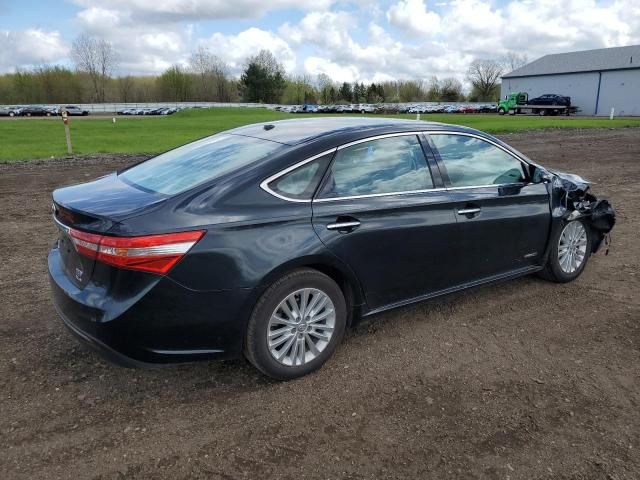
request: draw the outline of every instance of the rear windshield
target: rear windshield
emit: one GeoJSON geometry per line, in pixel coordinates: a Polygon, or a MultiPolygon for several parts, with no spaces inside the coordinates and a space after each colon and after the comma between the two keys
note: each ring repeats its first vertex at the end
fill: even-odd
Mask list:
{"type": "Polygon", "coordinates": [[[146,190],[167,195],[175,195],[200,184],[217,178],[224,174],[236,169],[250,164],[265,157],[284,145],[266,140],[249,137],[225,134],[218,134],[186,145],[160,155],[126,170],[119,175],[122,180],[146,190]]]}

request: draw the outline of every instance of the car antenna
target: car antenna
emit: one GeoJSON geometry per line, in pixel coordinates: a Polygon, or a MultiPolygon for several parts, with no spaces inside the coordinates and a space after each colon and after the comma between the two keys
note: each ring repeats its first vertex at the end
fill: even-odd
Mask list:
{"type": "Polygon", "coordinates": [[[270,130],[276,127],[274,126],[276,125],[268,124],[263,126],[264,130],[270,130]]]}

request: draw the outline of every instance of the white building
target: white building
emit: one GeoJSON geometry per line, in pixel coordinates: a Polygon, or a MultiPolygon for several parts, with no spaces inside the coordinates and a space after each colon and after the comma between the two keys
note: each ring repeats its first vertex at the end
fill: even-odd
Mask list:
{"type": "Polygon", "coordinates": [[[502,77],[501,97],[514,92],[527,92],[530,98],[546,94],[558,94],[571,97],[572,104],[580,109],[579,115],[609,115],[613,107],[616,115],[625,116],[635,115],[640,116],[640,45],[620,47],[547,55],[507,74],[502,77]]]}

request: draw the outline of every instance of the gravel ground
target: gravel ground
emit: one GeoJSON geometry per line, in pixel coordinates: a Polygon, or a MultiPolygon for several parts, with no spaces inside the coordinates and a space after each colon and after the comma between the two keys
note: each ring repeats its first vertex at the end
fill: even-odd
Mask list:
{"type": "Polygon", "coordinates": [[[505,135],[505,140],[547,166],[573,171],[597,182],[593,192],[611,199],[619,214],[611,254],[593,256],[584,274],[573,284],[555,285],[530,276],[384,314],[350,332],[332,360],[316,374],[288,383],[272,382],[242,361],[188,365],[151,370],[127,370],[106,363],[80,345],[66,332],[51,306],[44,257],[56,233],[49,216],[51,190],[58,185],[82,181],[138,160],[134,157],[102,156],[73,160],[0,164],[0,248],[2,252],[0,319],[0,472],[1,479],[113,478],[220,479],[260,478],[377,479],[385,478],[570,479],[640,479],[640,269],[640,210],[640,129],[621,130],[551,131],[505,135]]]}

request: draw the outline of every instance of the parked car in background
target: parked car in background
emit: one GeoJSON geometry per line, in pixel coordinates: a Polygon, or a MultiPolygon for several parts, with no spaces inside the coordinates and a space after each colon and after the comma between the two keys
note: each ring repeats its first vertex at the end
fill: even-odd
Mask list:
{"type": "Polygon", "coordinates": [[[482,113],[494,113],[496,112],[498,107],[497,104],[486,104],[479,106],[479,112],[482,113]]]}
{"type": "Polygon", "coordinates": [[[374,106],[367,104],[357,104],[359,105],[354,105],[354,111],[358,112],[362,114],[369,113],[375,113],[376,110],[374,106]]]}
{"type": "MultiPolygon", "coordinates": [[[[615,213],[609,203],[588,193],[589,183],[577,176],[554,172],[535,163],[495,137],[470,128],[412,120],[318,117],[249,125],[208,137],[87,183],[60,188],[53,192],[53,218],[60,236],[47,255],[51,289],[57,310],[70,331],[112,360],[132,366],[245,356],[261,371],[280,380],[298,377],[319,369],[334,352],[347,329],[365,317],[460,290],[535,273],[557,283],[576,280],[615,223],[615,213]]],[[[565,294],[568,309],[574,298],[565,294]]]]}
{"type": "Polygon", "coordinates": [[[177,112],[178,109],[174,107],[160,107],[158,108],[128,108],[122,109],[116,112],[119,115],[171,115],[177,112]]]}
{"type": "Polygon", "coordinates": [[[48,109],[40,106],[28,106],[23,108],[21,114],[23,116],[31,117],[32,116],[53,116],[52,112],[48,109]]]}
{"type": "Polygon", "coordinates": [[[548,105],[569,106],[571,105],[571,101],[570,97],[554,94],[547,94],[531,99],[529,99],[527,103],[530,105],[548,105]]]}
{"type": "Polygon", "coordinates": [[[68,105],[63,107],[66,111],[68,116],[85,116],[89,115],[89,111],[84,109],[79,108],[81,107],[70,105],[68,105]]]}
{"type": "Polygon", "coordinates": [[[20,116],[22,112],[22,110],[26,107],[18,106],[0,106],[0,116],[7,116],[11,117],[20,116]]]}

